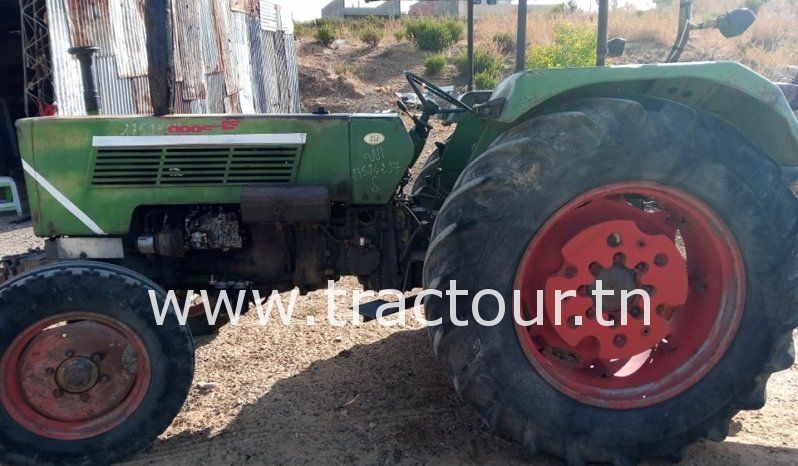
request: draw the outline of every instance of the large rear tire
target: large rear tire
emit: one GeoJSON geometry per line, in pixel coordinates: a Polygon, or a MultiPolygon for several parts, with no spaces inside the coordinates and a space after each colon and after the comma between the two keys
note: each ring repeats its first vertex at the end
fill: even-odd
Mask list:
{"type": "MultiPolygon", "coordinates": [[[[458,391],[499,434],[522,445],[529,454],[551,454],[576,465],[594,461],[633,464],[650,457],[680,460],[683,448],[702,437],[720,441],[726,437],[731,417],[740,410],[761,408],[765,402],[765,385],[771,373],[788,368],[795,361],[791,333],[796,326],[798,213],[794,195],[782,184],[779,167],[731,126],[711,116],[671,102],[655,100],[591,99],[567,104],[558,112],[535,117],[508,131],[464,171],[437,218],[424,269],[424,287],[445,291],[452,280],[470,293],[453,304],[449,295],[427,301],[428,319],[442,318],[443,324],[430,328],[436,354],[458,391]],[[630,317],[631,334],[622,328],[604,332],[591,323],[590,302],[582,289],[572,303],[585,305],[584,326],[573,326],[566,301],[563,326],[519,327],[512,317],[513,289],[519,289],[526,314],[535,309],[534,286],[547,290],[553,285],[587,285],[613,268],[616,281],[651,287],[652,303],[662,299],[649,329],[630,317]],[[472,315],[472,297],[485,288],[499,291],[509,310],[496,326],[477,325],[472,315]],[[449,310],[453,305],[458,319],[469,319],[469,326],[455,326],[449,310]],[[636,368],[626,365],[639,353],[646,354],[636,368]]],[[[499,314],[497,301],[489,296],[477,303],[482,318],[489,321],[499,314]]],[[[546,300],[544,318],[548,320],[551,305],[546,300]]]]}
{"type": "Polygon", "coordinates": [[[164,303],[165,293],[157,285],[137,273],[112,265],[83,262],[73,262],[44,267],[22,275],[0,287],[0,399],[0,463],[26,464],[106,464],[119,461],[145,449],[169,426],[186,399],[192,382],[194,367],[193,341],[187,327],[179,325],[173,311],[169,312],[162,326],[156,325],[149,295],[151,289],[164,303]]]}

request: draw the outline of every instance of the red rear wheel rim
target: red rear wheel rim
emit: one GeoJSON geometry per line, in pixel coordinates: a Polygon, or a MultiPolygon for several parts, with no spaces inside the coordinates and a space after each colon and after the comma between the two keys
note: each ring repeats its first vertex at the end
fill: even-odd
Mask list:
{"type": "Polygon", "coordinates": [[[745,273],[742,257],[732,233],[720,217],[706,204],[683,190],[651,182],[637,181],[609,185],[584,193],[557,211],[540,229],[530,243],[518,267],[514,287],[521,292],[522,310],[529,320],[537,315],[538,290],[543,290],[542,325],[523,326],[516,322],[517,336],[531,365],[555,388],[580,402],[605,408],[628,409],[653,405],[682,393],[706,375],[724,355],[734,337],[743,314],[745,294],[745,273]],[[605,298],[604,320],[617,320],[614,327],[599,326],[591,290],[600,278],[604,289],[628,290],[643,289],[651,293],[650,325],[644,325],[643,301],[638,296],[627,301],[629,311],[627,325],[620,325],[620,299],[605,298]],[[560,326],[555,323],[554,290],[577,290],[577,296],[563,301],[560,326]]]}
{"type": "Polygon", "coordinates": [[[122,322],[103,315],[83,312],[69,312],[44,319],[28,327],[15,338],[0,361],[0,371],[6,383],[0,384],[0,402],[10,417],[27,430],[45,438],[73,441],[95,437],[116,428],[132,415],[141,404],[150,385],[151,369],[149,355],[141,338],[122,322]]]}

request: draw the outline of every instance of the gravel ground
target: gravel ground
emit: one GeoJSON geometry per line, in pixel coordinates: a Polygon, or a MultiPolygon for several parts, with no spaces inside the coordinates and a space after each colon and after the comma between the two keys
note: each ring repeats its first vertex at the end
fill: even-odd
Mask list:
{"type": "Polygon", "coordinates": [[[17,224],[12,223],[17,217],[14,215],[6,215],[0,214],[0,257],[10,255],[24,253],[31,249],[43,247],[43,241],[34,237],[30,222],[25,222],[17,224]]]}

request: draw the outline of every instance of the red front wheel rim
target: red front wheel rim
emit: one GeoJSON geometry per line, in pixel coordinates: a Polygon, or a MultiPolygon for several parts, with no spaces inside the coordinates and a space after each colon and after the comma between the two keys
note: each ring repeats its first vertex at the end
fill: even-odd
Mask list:
{"type": "Polygon", "coordinates": [[[745,287],[744,263],[735,239],[725,222],[706,203],[680,189],[651,182],[637,181],[608,185],[582,194],[557,211],[533,237],[516,271],[515,290],[520,290],[523,311],[527,318],[542,317],[542,322],[527,327],[515,322],[518,338],[529,361],[549,383],[563,393],[585,404],[614,409],[628,409],[648,406],[673,398],[698,382],[718,363],[732,342],[744,311],[745,287]],[[596,317],[596,302],[591,293],[600,279],[604,289],[648,291],[650,298],[650,324],[645,326],[642,297],[636,296],[627,300],[628,320],[624,326],[620,321],[621,299],[604,297],[604,312],[596,317]],[[555,290],[575,290],[577,296],[563,300],[560,324],[556,323],[555,290]],[[538,289],[543,293],[542,308],[538,314],[538,289]],[[616,324],[607,328],[598,322],[600,318],[616,324]]]}
{"type": "Polygon", "coordinates": [[[6,382],[0,385],[0,402],[10,417],[27,430],[42,437],[58,440],[75,441],[95,437],[116,428],[136,412],[146,395],[151,379],[151,367],[149,355],[141,338],[125,324],[107,316],[84,312],[68,312],[41,320],[23,330],[13,341],[0,360],[0,372],[6,382]]]}

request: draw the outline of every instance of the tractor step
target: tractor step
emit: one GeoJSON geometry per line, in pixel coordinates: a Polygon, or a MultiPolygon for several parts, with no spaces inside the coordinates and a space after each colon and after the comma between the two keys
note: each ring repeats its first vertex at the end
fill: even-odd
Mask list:
{"type": "MultiPolygon", "coordinates": [[[[377,300],[359,305],[359,313],[363,318],[364,322],[369,322],[377,319],[377,313],[380,307],[390,303],[389,301],[381,300],[377,300]]],[[[406,307],[402,308],[402,306],[394,307],[383,313],[383,317],[385,317],[405,311],[408,309],[412,308],[415,301],[415,297],[406,297],[404,301],[406,307]]]]}

